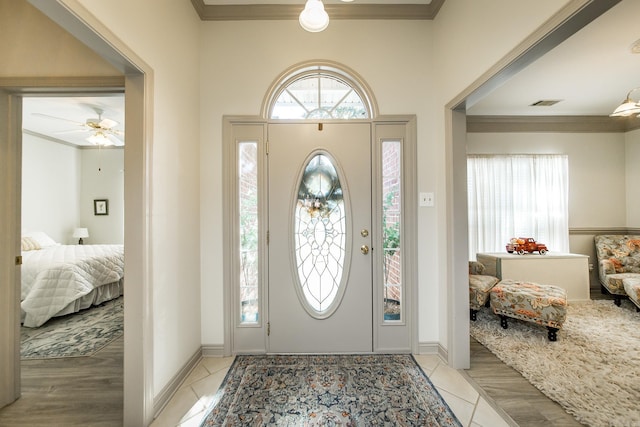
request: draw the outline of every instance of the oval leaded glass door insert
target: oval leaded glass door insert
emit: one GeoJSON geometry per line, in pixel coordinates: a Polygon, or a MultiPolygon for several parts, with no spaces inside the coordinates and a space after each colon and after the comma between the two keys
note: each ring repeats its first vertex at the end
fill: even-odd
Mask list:
{"type": "Polygon", "coordinates": [[[337,169],[329,155],[322,153],[313,155],[304,168],[299,181],[297,199],[294,210],[294,238],[298,288],[298,295],[303,305],[309,314],[317,318],[326,318],[335,311],[344,293],[343,284],[343,272],[345,263],[347,228],[344,195],[337,169]]]}

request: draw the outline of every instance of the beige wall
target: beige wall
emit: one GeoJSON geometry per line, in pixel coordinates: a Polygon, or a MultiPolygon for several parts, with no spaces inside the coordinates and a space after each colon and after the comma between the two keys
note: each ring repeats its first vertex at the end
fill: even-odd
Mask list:
{"type": "MultiPolygon", "coordinates": [[[[638,139],[639,131],[625,133],[554,133],[550,132],[532,133],[468,133],[467,138],[467,153],[475,154],[568,154],[569,170],[569,209],[570,251],[590,256],[590,263],[597,265],[593,236],[603,229],[621,229],[638,226],[639,207],[637,199],[634,195],[634,182],[640,178],[636,166],[640,161],[640,144],[638,139]]],[[[599,286],[595,268],[590,275],[592,288],[599,286]]]]}
{"type": "Polygon", "coordinates": [[[625,140],[625,133],[544,133],[469,133],[467,137],[468,146],[466,151],[471,154],[568,154],[569,170],[569,228],[591,228],[626,227],[625,140]],[[619,206],[619,209],[612,209],[612,206],[619,206]],[[607,201],[598,204],[598,200],[607,201]]]}
{"type": "Polygon", "coordinates": [[[113,147],[100,149],[81,149],[81,189],[79,201],[79,221],[76,226],[87,227],[90,235],[86,242],[92,244],[124,244],[124,149],[113,147]],[[94,214],[94,199],[108,199],[108,216],[103,216],[94,214]]]}
{"type": "Polygon", "coordinates": [[[59,144],[28,134],[23,134],[22,147],[22,202],[21,229],[25,231],[42,231],[61,244],[71,244],[73,229],[80,226],[80,190],[82,179],[81,150],[69,145],[59,144]]]}
{"type": "Polygon", "coordinates": [[[44,231],[56,241],[62,244],[76,244],[79,239],[71,237],[76,227],[86,227],[89,231],[89,238],[84,239],[86,244],[124,244],[124,150],[120,148],[92,149],[81,149],[65,144],[61,144],[23,133],[22,154],[22,230],[37,230],[44,231]],[[109,199],[109,214],[105,216],[94,216],[93,201],[96,197],[109,199]]]}
{"type": "MultiPolygon", "coordinates": [[[[640,229],[640,199],[638,189],[638,185],[640,185],[640,130],[634,130],[636,131],[628,132],[625,136],[626,147],[625,158],[626,186],[626,199],[627,203],[626,218],[626,223],[629,228],[640,229]]],[[[640,121],[640,118],[635,119],[640,121]]]]}
{"type": "Polygon", "coordinates": [[[2,57],[0,64],[0,77],[87,76],[116,76],[121,75],[118,71],[83,44],[62,29],[25,0],[0,0],[0,50],[2,57]]]}
{"type": "Polygon", "coordinates": [[[200,193],[199,144],[200,138],[199,49],[199,19],[190,1],[159,0],[119,0],[107,1],[85,0],[64,0],[74,9],[77,3],[85,7],[125,45],[134,52],[153,70],[150,96],[153,113],[153,122],[147,131],[152,134],[151,155],[149,160],[151,206],[149,212],[151,248],[151,267],[150,276],[152,292],[153,340],[153,393],[157,396],[200,348],[200,193]]]}

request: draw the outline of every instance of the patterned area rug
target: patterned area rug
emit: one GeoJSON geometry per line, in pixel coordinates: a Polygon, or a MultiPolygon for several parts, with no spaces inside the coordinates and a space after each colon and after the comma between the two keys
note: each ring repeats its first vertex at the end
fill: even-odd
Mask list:
{"type": "Polygon", "coordinates": [[[37,359],[71,357],[88,356],[92,355],[123,334],[123,296],[100,305],[74,314],[53,318],[39,328],[21,328],[21,359],[37,359]]]}
{"type": "Polygon", "coordinates": [[[588,302],[569,304],[567,317],[556,342],[548,342],[546,328],[521,321],[509,321],[508,329],[501,328],[499,318],[486,308],[480,309],[476,322],[470,322],[470,335],[483,345],[504,362],[518,371],[533,385],[550,398],[558,403],[579,422],[593,427],[616,426],[640,426],[640,348],[640,315],[630,301],[624,300],[621,307],[616,307],[610,300],[596,300],[588,302]]]}
{"type": "Polygon", "coordinates": [[[215,398],[210,412],[201,426],[262,426],[266,425],[291,426],[460,426],[459,422],[425,374],[410,355],[262,355],[258,356],[237,356],[215,398]]]}

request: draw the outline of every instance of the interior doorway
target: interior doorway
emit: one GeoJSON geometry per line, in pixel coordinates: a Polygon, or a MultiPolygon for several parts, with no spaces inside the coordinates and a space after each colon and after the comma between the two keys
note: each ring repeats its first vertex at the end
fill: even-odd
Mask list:
{"type": "MultiPolygon", "coordinates": [[[[11,218],[11,221],[2,221],[11,231],[3,241],[2,251],[7,250],[9,256],[3,258],[13,260],[20,252],[21,231],[26,226],[22,220],[25,207],[22,196],[25,189],[23,172],[34,172],[34,168],[41,169],[43,163],[61,163],[65,166],[77,164],[80,156],[72,151],[78,150],[65,144],[46,140],[43,135],[31,131],[25,127],[24,116],[31,113],[25,109],[26,97],[34,97],[41,94],[51,95],[51,87],[38,89],[13,87],[5,95],[8,111],[2,118],[12,117],[7,126],[9,130],[3,149],[12,155],[2,156],[2,169],[10,174],[5,176],[7,188],[13,188],[12,193],[3,198],[4,204],[0,214],[1,218],[11,218]],[[46,146],[52,148],[57,156],[51,158],[51,151],[47,149],[35,158],[24,155],[25,138],[33,142],[28,151],[33,154],[46,146]],[[23,165],[26,160],[32,162],[31,169],[23,165]]],[[[70,372],[70,376],[62,379],[60,384],[71,384],[70,379],[74,374],[87,376],[87,370],[82,373],[72,367],[71,359],[51,359],[39,361],[26,361],[29,369],[25,368],[21,356],[20,294],[21,284],[21,265],[18,261],[7,270],[13,272],[12,277],[3,276],[0,285],[0,293],[10,306],[3,314],[11,314],[7,321],[2,323],[2,343],[11,342],[15,345],[3,346],[3,350],[12,350],[2,360],[4,370],[11,366],[11,375],[3,375],[2,406],[9,404],[22,395],[21,401],[34,396],[37,403],[46,406],[47,399],[30,393],[23,393],[23,383],[30,390],[48,390],[63,372],[70,372]],[[34,362],[37,364],[37,376],[33,375],[34,362]],[[14,291],[14,296],[5,298],[14,291]]],[[[59,79],[56,95],[61,96],[65,93],[80,96],[89,92],[93,95],[100,93],[104,94],[123,91],[124,79],[118,79],[121,85],[117,87],[91,88],[84,89],[76,87],[69,89],[72,79],[59,79]]],[[[68,215],[63,197],[53,201],[41,200],[41,194],[36,197],[34,208],[42,213],[44,221],[68,215]],[[64,214],[56,215],[57,209],[62,209],[64,214]]],[[[43,171],[45,178],[27,177],[33,184],[52,194],[57,192],[72,193],[78,188],[74,185],[46,189],[47,185],[60,185],[67,180],[54,176],[43,171]]],[[[123,376],[121,372],[117,374],[108,373],[111,384],[119,385],[119,398],[111,402],[105,397],[105,408],[115,408],[117,420],[122,420],[122,391],[123,376]]],[[[57,243],[68,244],[72,229],[68,229],[69,233],[59,236],[55,233],[57,243]]],[[[123,351],[121,343],[114,357],[120,358],[114,364],[122,366],[123,351]]],[[[103,373],[96,366],[95,376],[103,373]]],[[[124,202],[122,195],[118,205],[122,206],[124,202]]],[[[100,389],[94,395],[100,399],[100,389]]],[[[3,119],[2,129],[8,124],[3,119]]],[[[27,416],[29,411],[18,411],[27,416]]],[[[17,401],[16,408],[23,403],[17,401]]],[[[37,211],[30,214],[37,217],[37,211]]],[[[123,171],[123,164],[118,173],[123,171]]]]}

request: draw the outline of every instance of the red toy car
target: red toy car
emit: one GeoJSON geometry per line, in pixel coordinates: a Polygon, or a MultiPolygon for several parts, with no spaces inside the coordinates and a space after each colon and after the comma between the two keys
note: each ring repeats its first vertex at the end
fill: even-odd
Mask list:
{"type": "Polygon", "coordinates": [[[545,244],[538,243],[532,238],[524,238],[522,237],[518,238],[512,238],[506,246],[507,253],[512,253],[516,252],[517,254],[522,255],[527,252],[529,253],[538,252],[542,255],[546,254],[548,250],[545,244]]]}

